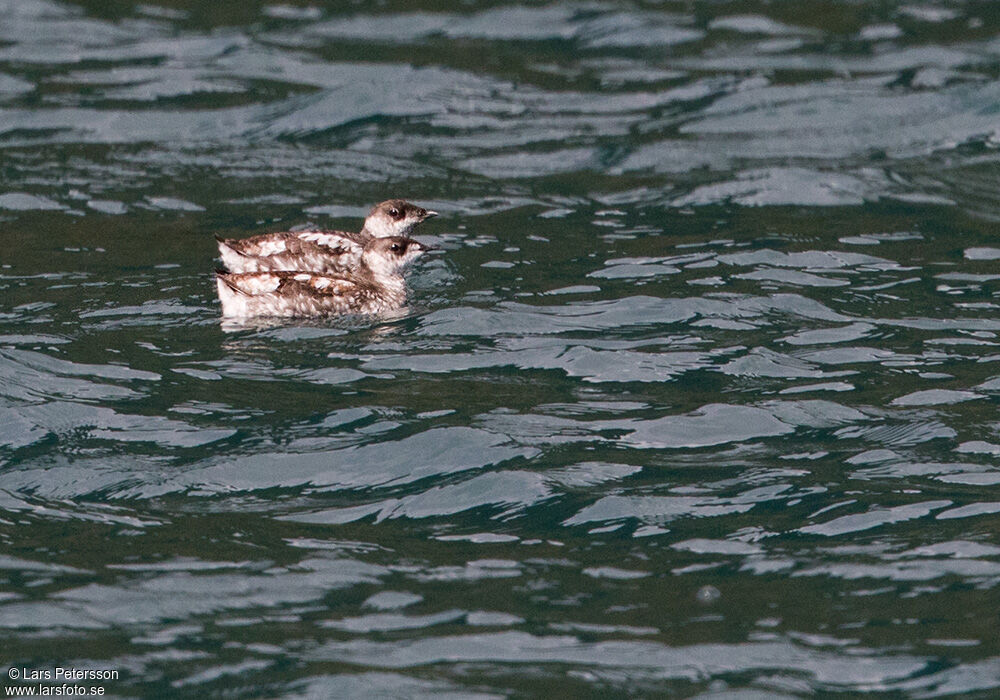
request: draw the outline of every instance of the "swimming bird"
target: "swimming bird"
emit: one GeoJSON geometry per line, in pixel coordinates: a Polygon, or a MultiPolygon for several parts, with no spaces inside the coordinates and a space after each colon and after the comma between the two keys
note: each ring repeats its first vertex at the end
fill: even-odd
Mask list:
{"type": "Polygon", "coordinates": [[[328,270],[324,272],[312,271],[276,270],[235,273],[216,271],[217,287],[224,317],[243,319],[262,316],[301,317],[352,314],[376,314],[400,308],[406,303],[407,289],[403,273],[406,267],[430,248],[407,237],[393,236],[389,237],[371,237],[363,246],[358,265],[328,270]]]}
{"type": "Polygon", "coordinates": [[[374,206],[370,211],[360,232],[306,230],[297,232],[281,232],[259,235],[243,239],[229,239],[217,238],[220,256],[224,265],[230,272],[239,273],[291,270],[306,270],[316,272],[335,272],[341,268],[358,266],[366,242],[372,238],[395,236],[409,237],[416,225],[438,214],[401,199],[390,199],[374,206]]]}

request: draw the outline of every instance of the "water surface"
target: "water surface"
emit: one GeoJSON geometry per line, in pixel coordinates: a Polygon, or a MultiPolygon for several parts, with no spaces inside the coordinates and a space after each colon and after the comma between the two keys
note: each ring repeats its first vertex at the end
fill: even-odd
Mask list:
{"type": "Polygon", "coordinates": [[[998,184],[1000,25],[991,3],[482,3],[308,4],[0,1],[0,468],[0,615],[6,668],[117,668],[122,678],[104,685],[113,697],[628,697],[992,697],[1000,690],[997,586],[1000,581],[1000,301],[998,184]],[[372,202],[401,195],[442,213],[418,232],[446,252],[417,265],[410,308],[391,318],[232,326],[221,323],[212,280],[214,234],[241,236],[300,225],[356,228],[372,202]]]}

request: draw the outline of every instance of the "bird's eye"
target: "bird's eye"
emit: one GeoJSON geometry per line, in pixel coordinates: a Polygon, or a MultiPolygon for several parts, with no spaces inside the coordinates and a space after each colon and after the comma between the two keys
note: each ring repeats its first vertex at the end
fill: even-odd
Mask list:
{"type": "Polygon", "coordinates": [[[387,213],[394,219],[398,219],[402,218],[402,213],[399,209],[395,208],[390,208],[387,213]]]}
{"type": "Polygon", "coordinates": [[[390,245],[390,250],[394,252],[398,253],[402,251],[402,247],[400,243],[394,243],[390,245]]]}

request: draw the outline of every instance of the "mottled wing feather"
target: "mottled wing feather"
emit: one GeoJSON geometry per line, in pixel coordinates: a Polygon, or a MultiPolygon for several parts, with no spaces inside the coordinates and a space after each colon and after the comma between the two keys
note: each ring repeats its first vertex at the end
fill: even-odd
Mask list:
{"type": "Polygon", "coordinates": [[[353,238],[354,234],[338,232],[305,231],[296,233],[288,232],[264,234],[244,239],[219,240],[219,247],[222,260],[233,272],[242,273],[287,270],[309,270],[322,273],[336,272],[358,266],[363,250],[363,245],[353,238]]]}
{"type": "Polygon", "coordinates": [[[265,294],[277,291],[283,280],[281,275],[264,272],[262,273],[222,274],[218,275],[229,287],[240,293],[250,296],[265,294]]]}
{"type": "Polygon", "coordinates": [[[361,286],[359,282],[345,278],[302,272],[255,272],[251,273],[220,273],[219,276],[233,289],[244,294],[253,296],[277,292],[284,294],[294,293],[303,294],[313,294],[327,296],[344,296],[356,291],[361,286]]]}
{"type": "Polygon", "coordinates": [[[333,231],[303,231],[298,233],[284,232],[258,235],[243,239],[225,239],[219,241],[242,255],[257,257],[268,257],[285,253],[298,254],[317,247],[329,253],[360,253],[364,242],[357,239],[358,234],[333,231]]]}
{"type": "Polygon", "coordinates": [[[359,234],[352,234],[347,232],[333,231],[303,231],[296,234],[298,239],[320,246],[338,254],[349,253],[356,253],[360,255],[363,245],[363,240],[359,238],[359,234]]]}
{"type": "Polygon", "coordinates": [[[358,282],[343,278],[311,273],[297,273],[289,278],[302,285],[304,292],[324,296],[344,296],[349,295],[357,291],[359,286],[358,282]]]}
{"type": "Polygon", "coordinates": [[[374,313],[398,307],[404,299],[384,298],[375,284],[364,275],[294,271],[260,271],[240,273],[218,273],[220,298],[224,315],[238,317],[270,316],[297,317],[352,313],[374,313]]]}
{"type": "Polygon", "coordinates": [[[243,239],[229,239],[220,242],[241,255],[253,257],[266,257],[288,252],[289,239],[298,240],[286,233],[276,234],[264,234],[243,239]]]}

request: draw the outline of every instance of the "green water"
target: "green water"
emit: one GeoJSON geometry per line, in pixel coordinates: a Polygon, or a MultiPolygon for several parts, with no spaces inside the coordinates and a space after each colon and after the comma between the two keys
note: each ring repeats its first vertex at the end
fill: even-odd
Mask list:
{"type": "Polygon", "coordinates": [[[216,4],[0,1],[0,621],[5,688],[56,688],[55,668],[114,670],[117,679],[74,681],[112,697],[271,698],[380,697],[995,697],[1000,687],[999,619],[1000,293],[997,186],[999,28],[992,4],[716,3],[216,4]],[[445,251],[414,266],[410,306],[397,316],[236,325],[221,322],[212,278],[216,234],[234,238],[301,225],[357,229],[372,203],[401,196],[442,213],[416,234],[445,251]]]}

